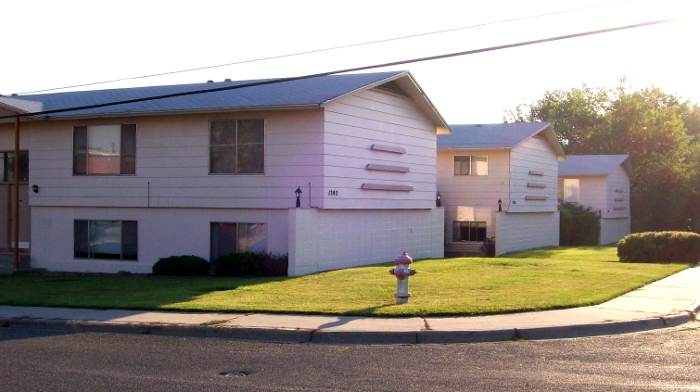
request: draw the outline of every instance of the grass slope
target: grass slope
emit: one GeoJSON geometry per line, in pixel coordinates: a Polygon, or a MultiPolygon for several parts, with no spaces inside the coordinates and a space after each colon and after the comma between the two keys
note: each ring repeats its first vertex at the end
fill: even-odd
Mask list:
{"type": "Polygon", "coordinates": [[[458,258],[417,261],[411,266],[419,271],[410,281],[411,298],[408,304],[397,306],[393,295],[396,289],[396,279],[388,273],[393,263],[327,272],[300,277],[278,278],[190,278],[139,276],[17,275],[0,277],[0,301],[1,305],[165,310],[298,313],[390,316],[467,315],[540,310],[581,306],[600,303],[686,268],[684,264],[639,264],[618,262],[615,247],[561,247],[512,253],[498,258],[458,258]]]}

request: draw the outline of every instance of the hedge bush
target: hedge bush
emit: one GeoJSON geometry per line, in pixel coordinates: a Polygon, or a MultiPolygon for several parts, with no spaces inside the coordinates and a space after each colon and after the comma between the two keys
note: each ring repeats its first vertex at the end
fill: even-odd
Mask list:
{"type": "Polygon", "coordinates": [[[264,277],[287,276],[288,260],[288,255],[274,255],[265,253],[243,252],[241,253],[232,253],[221,257],[213,261],[214,273],[217,276],[249,276],[264,277]]]}
{"type": "Polygon", "coordinates": [[[210,269],[210,263],[201,257],[190,255],[185,255],[181,256],[172,256],[164,258],[161,258],[153,265],[152,270],[153,275],[178,276],[204,276],[208,274],[210,269]]]}
{"type": "Polygon", "coordinates": [[[559,205],[560,213],[560,245],[565,246],[593,246],[598,245],[601,227],[599,215],[589,207],[585,208],[579,205],[571,203],[563,203],[559,205]]]}
{"type": "Polygon", "coordinates": [[[669,231],[667,232],[647,232],[630,234],[619,241],[617,251],[619,259],[624,262],[652,262],[657,263],[662,262],[695,263],[700,263],[700,235],[692,232],[681,232],[669,231]]]}

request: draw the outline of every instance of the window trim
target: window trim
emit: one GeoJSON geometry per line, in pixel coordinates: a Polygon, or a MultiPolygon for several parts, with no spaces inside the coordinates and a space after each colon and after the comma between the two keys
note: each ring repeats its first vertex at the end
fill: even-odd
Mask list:
{"type": "Polygon", "coordinates": [[[223,118],[219,119],[212,119],[209,121],[208,144],[208,175],[226,175],[261,176],[266,175],[266,167],[265,163],[266,157],[266,138],[267,122],[265,118],[223,118]],[[238,132],[239,122],[244,121],[254,121],[256,120],[262,121],[263,126],[262,145],[263,150],[262,153],[262,172],[244,172],[238,173],[238,149],[239,145],[238,140],[238,132]],[[212,171],[212,128],[213,124],[219,122],[236,122],[236,155],[235,168],[234,172],[216,172],[212,171]]]}
{"type": "Polygon", "coordinates": [[[452,164],[453,171],[453,177],[472,177],[470,176],[481,177],[488,176],[489,168],[490,165],[488,153],[487,155],[482,155],[471,154],[467,155],[453,155],[453,166],[452,164]],[[486,174],[471,174],[472,170],[472,157],[486,158],[486,174]],[[469,174],[456,174],[454,168],[455,170],[455,163],[458,158],[466,158],[467,156],[469,159],[469,174]]]}
{"type": "Polygon", "coordinates": [[[93,219],[74,219],[73,236],[73,258],[76,260],[96,260],[122,262],[138,262],[138,221],[134,220],[93,219]],[[120,224],[121,235],[120,242],[120,251],[119,258],[104,258],[94,257],[94,254],[91,254],[90,241],[90,232],[91,222],[119,222],[120,224]],[[135,239],[135,258],[125,258],[124,255],[124,224],[126,222],[133,224],[135,239]],[[81,244],[80,245],[87,249],[87,256],[85,257],[79,256],[78,245],[78,228],[79,222],[86,222],[87,226],[87,243],[81,244]]]}
{"type": "Polygon", "coordinates": [[[115,124],[111,123],[108,124],[74,125],[72,129],[72,176],[77,177],[95,177],[104,176],[108,177],[121,176],[136,176],[136,167],[137,151],[138,127],[136,123],[123,123],[115,124]],[[119,166],[119,173],[90,173],[89,162],[89,131],[90,127],[107,126],[111,125],[120,127],[119,166]],[[86,128],[86,132],[85,173],[76,173],[76,128],[86,128]],[[134,161],[133,166],[133,173],[122,172],[124,165],[124,158],[129,154],[124,154],[124,138],[125,126],[133,126],[133,157],[134,161]]]}

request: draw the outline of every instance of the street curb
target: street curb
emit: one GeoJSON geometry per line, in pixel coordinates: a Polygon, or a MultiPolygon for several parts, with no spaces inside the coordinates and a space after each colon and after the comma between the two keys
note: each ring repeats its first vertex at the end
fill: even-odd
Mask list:
{"type": "Polygon", "coordinates": [[[698,316],[698,312],[700,312],[700,300],[699,300],[695,302],[687,309],[691,312],[696,316],[698,316]]]}
{"type": "Polygon", "coordinates": [[[598,324],[587,324],[553,327],[523,328],[517,330],[520,337],[527,340],[541,340],[571,338],[618,334],[638,332],[664,328],[672,326],[661,318],[646,319],[598,324]]]}
{"type": "Polygon", "coordinates": [[[121,323],[112,323],[91,321],[58,320],[50,319],[16,318],[7,320],[7,328],[28,328],[77,332],[95,332],[170,336],[212,338],[222,338],[240,340],[249,340],[293,343],[301,343],[310,342],[312,330],[254,328],[242,327],[226,327],[191,325],[167,324],[121,323]]]}
{"type": "MultiPolygon", "coordinates": [[[[673,327],[695,320],[696,312],[689,310],[684,313],[646,319],[595,324],[584,324],[563,326],[472,331],[437,331],[431,330],[395,332],[387,331],[325,331],[321,330],[248,327],[237,327],[213,325],[199,325],[131,323],[31,318],[27,317],[7,318],[0,318],[0,328],[21,328],[73,332],[87,332],[133,334],[185,337],[206,338],[292,343],[341,344],[353,345],[376,344],[390,345],[405,344],[443,344],[476,343],[507,341],[519,339],[530,340],[542,340],[572,338],[631,333],[673,327]]],[[[692,309],[700,309],[700,301],[693,304],[692,309]]]]}
{"type": "Polygon", "coordinates": [[[311,343],[328,344],[413,344],[417,343],[417,331],[399,332],[360,331],[314,331],[311,337],[311,343]]]}
{"type": "Polygon", "coordinates": [[[517,334],[516,329],[506,329],[504,330],[463,331],[435,331],[431,330],[421,331],[417,333],[417,343],[426,344],[441,344],[472,343],[493,342],[513,340],[517,338],[517,334]]]}

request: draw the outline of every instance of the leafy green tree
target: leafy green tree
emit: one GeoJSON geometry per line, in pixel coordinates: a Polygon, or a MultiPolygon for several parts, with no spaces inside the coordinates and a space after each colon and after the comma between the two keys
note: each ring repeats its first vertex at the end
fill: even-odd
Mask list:
{"type": "Polygon", "coordinates": [[[631,184],[632,231],[691,230],[700,231],[700,196],[698,188],[700,181],[700,111],[698,105],[662,91],[654,86],[635,91],[628,91],[623,78],[617,87],[594,90],[587,87],[565,91],[546,92],[542,98],[530,104],[520,104],[514,109],[506,112],[505,122],[534,121],[546,121],[551,122],[567,154],[629,154],[635,169],[635,177],[631,184]]]}

